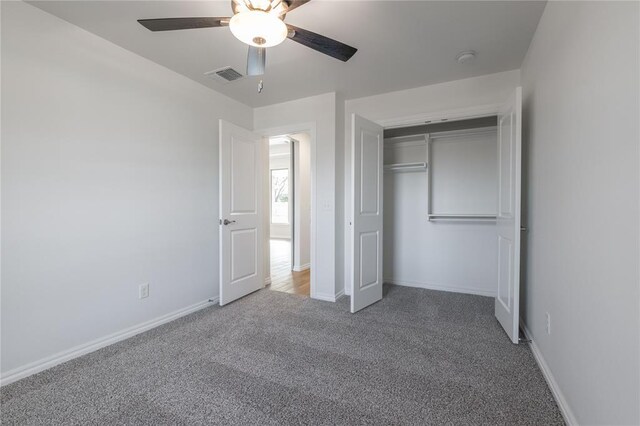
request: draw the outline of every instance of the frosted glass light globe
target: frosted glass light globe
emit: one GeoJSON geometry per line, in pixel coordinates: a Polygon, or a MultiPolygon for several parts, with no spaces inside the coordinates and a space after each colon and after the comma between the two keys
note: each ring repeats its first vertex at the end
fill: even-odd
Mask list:
{"type": "Polygon", "coordinates": [[[288,32],[286,25],[277,15],[272,14],[259,10],[248,10],[236,14],[230,19],[229,26],[231,31],[236,38],[249,45],[257,47],[271,47],[280,44],[286,39],[288,32]]]}

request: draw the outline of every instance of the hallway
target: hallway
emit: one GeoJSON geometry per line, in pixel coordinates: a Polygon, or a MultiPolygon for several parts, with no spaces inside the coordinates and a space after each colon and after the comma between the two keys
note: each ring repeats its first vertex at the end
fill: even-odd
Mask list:
{"type": "Polygon", "coordinates": [[[272,290],[306,296],[310,296],[310,269],[299,272],[295,272],[291,270],[291,241],[282,239],[270,239],[271,268],[271,283],[267,288],[272,290]]]}

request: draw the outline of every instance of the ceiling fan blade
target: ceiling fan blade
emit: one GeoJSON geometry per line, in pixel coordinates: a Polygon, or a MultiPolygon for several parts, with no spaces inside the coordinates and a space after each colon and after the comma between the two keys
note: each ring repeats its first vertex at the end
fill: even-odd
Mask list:
{"type": "Polygon", "coordinates": [[[288,12],[309,2],[311,0],[285,0],[285,4],[286,2],[288,6],[287,8],[287,12],[288,12]]]}
{"type": "Polygon", "coordinates": [[[139,23],[151,31],[165,31],[191,29],[227,26],[229,22],[230,18],[226,17],[186,17],[184,18],[170,18],[148,19],[142,19],[138,20],[139,23]]]}
{"type": "Polygon", "coordinates": [[[357,52],[357,49],[348,45],[313,32],[306,30],[287,24],[289,31],[288,38],[310,48],[340,60],[346,62],[357,52]]]}
{"type": "Polygon", "coordinates": [[[247,70],[246,74],[249,76],[256,76],[263,75],[265,71],[266,57],[266,48],[256,47],[250,45],[248,49],[247,64],[247,70]]]}

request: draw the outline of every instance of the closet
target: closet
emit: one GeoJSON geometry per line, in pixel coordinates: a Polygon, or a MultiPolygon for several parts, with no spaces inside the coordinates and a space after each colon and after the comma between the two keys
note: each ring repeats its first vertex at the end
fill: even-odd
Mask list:
{"type": "Polygon", "coordinates": [[[497,285],[497,233],[496,226],[498,181],[497,116],[384,130],[384,173],[383,264],[384,282],[409,286],[490,296],[495,296],[497,285]]]}
{"type": "MultiPolygon", "coordinates": [[[[495,316],[513,343],[518,343],[520,272],[521,210],[522,90],[519,86],[502,104],[482,108],[491,110],[479,118],[459,119],[462,115],[451,113],[437,122],[426,121],[419,125],[386,127],[353,113],[351,125],[350,185],[347,224],[349,230],[345,253],[352,314],[383,298],[382,284],[386,283],[493,297],[495,316]]],[[[400,123],[411,120],[399,118],[400,123]]]]}

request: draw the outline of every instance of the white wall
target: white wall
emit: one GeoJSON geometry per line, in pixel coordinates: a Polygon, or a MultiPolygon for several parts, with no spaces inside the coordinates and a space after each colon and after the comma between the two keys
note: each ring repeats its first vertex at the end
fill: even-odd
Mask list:
{"type": "Polygon", "coordinates": [[[293,270],[298,271],[307,269],[310,265],[310,252],[311,242],[310,237],[311,215],[311,156],[310,147],[311,140],[310,135],[306,133],[292,134],[291,137],[298,142],[294,144],[295,192],[294,231],[295,235],[294,248],[294,261],[293,270]]]}
{"type": "MultiPolygon", "coordinates": [[[[270,146],[269,153],[269,170],[280,169],[287,169],[291,175],[290,164],[291,166],[290,157],[290,148],[288,144],[270,146]]],[[[291,239],[291,225],[278,223],[275,224],[271,222],[271,214],[270,217],[270,238],[287,239],[291,239]]],[[[269,205],[267,206],[270,214],[271,210],[271,189],[270,187],[269,205]]],[[[267,180],[271,180],[270,175],[269,175],[267,180]]]]}
{"type": "MultiPolygon", "coordinates": [[[[396,264],[393,271],[394,277],[389,277],[385,271],[385,278],[395,278],[395,282],[414,286],[454,291],[461,291],[489,295],[493,294],[491,282],[495,280],[495,260],[496,253],[495,230],[485,224],[448,224],[427,222],[425,200],[412,200],[406,191],[414,191],[416,176],[404,176],[395,180],[399,197],[409,197],[406,214],[410,216],[412,221],[419,221],[418,214],[423,216],[411,239],[396,239],[395,253],[404,252],[423,257],[424,263],[431,254],[438,253],[437,260],[427,269],[417,274],[396,264]],[[419,247],[411,246],[419,239],[419,247]],[[400,186],[405,180],[408,186],[400,186]],[[401,279],[397,277],[414,277],[401,279]]],[[[345,141],[344,160],[345,194],[344,200],[345,210],[344,224],[348,224],[351,213],[351,115],[355,113],[373,121],[384,123],[397,118],[408,118],[456,110],[502,104],[519,84],[519,70],[506,72],[379,95],[347,101],[345,105],[345,141]]],[[[346,232],[344,236],[345,254],[345,286],[349,283],[350,272],[348,258],[351,254],[350,236],[346,232]]],[[[391,189],[386,181],[387,194],[391,189]]],[[[385,239],[385,245],[394,243],[385,239]]],[[[385,204],[389,200],[386,193],[385,204]]]]}
{"type": "Polygon", "coordinates": [[[218,117],[252,128],[252,109],[22,2],[1,2],[2,12],[2,306],[2,375],[16,371],[28,364],[216,296],[218,291],[218,117]],[[138,284],[150,282],[150,298],[138,300],[138,284]]]}
{"type": "Polygon", "coordinates": [[[311,200],[312,210],[312,218],[315,222],[316,234],[316,247],[312,247],[311,253],[313,265],[311,272],[313,285],[311,297],[326,300],[335,300],[337,291],[335,279],[336,269],[336,232],[335,215],[336,193],[335,187],[336,109],[336,98],[334,92],[254,109],[254,128],[258,133],[275,129],[281,129],[283,134],[310,130],[312,142],[312,192],[316,198],[311,200]]]}
{"type": "Polygon", "coordinates": [[[528,192],[528,219],[528,251],[523,294],[524,319],[564,398],[567,406],[580,424],[640,424],[640,406],[639,207],[639,92],[639,4],[635,2],[548,2],[522,68],[525,112],[525,161],[528,192]],[[545,312],[551,314],[551,335],[545,331],[545,312]]]}

